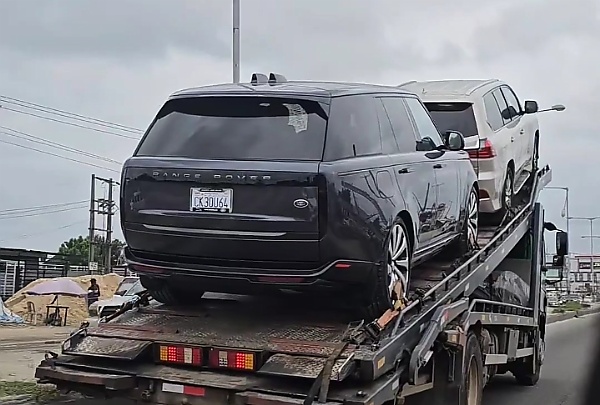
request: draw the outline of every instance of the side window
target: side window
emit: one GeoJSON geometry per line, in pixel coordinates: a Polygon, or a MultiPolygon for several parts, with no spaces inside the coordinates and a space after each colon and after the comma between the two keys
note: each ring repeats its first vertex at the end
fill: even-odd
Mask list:
{"type": "Polygon", "coordinates": [[[508,106],[507,116],[509,116],[511,120],[519,116],[521,109],[519,102],[515,94],[510,88],[506,86],[502,86],[501,89],[508,106]]]}
{"type": "Polygon", "coordinates": [[[496,131],[501,128],[504,124],[500,109],[492,92],[485,94],[483,99],[487,120],[492,130],[496,131]]]}
{"type": "Polygon", "coordinates": [[[508,106],[506,101],[499,87],[492,92],[492,93],[499,107],[503,121],[504,126],[505,125],[510,122],[510,118],[508,112],[508,106]]]}
{"type": "Polygon", "coordinates": [[[335,160],[358,156],[372,155],[381,153],[381,144],[379,124],[376,109],[376,100],[370,96],[346,96],[332,98],[326,140],[325,152],[324,156],[325,160],[335,160]]]}
{"type": "Polygon", "coordinates": [[[412,115],[419,134],[421,139],[430,138],[437,147],[444,144],[437,128],[434,124],[431,117],[423,105],[418,99],[411,97],[406,97],[404,99],[412,115]]]}
{"type": "Polygon", "coordinates": [[[414,128],[403,99],[399,97],[385,97],[380,99],[391,124],[396,143],[401,153],[406,153],[415,152],[416,150],[417,139],[414,128]]]}
{"type": "Polygon", "coordinates": [[[386,111],[383,104],[379,98],[376,98],[376,108],[379,122],[380,134],[381,134],[382,152],[386,154],[392,154],[399,153],[400,149],[395,137],[390,120],[386,111]]]}

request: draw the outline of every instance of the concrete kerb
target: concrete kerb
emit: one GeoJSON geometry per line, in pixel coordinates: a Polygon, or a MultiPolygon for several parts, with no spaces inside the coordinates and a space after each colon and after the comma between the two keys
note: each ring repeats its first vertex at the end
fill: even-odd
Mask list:
{"type": "Polygon", "coordinates": [[[569,311],[564,313],[550,314],[547,320],[547,324],[549,324],[574,318],[585,315],[597,313],[600,313],[600,305],[592,307],[583,309],[576,311],[569,311]]]}

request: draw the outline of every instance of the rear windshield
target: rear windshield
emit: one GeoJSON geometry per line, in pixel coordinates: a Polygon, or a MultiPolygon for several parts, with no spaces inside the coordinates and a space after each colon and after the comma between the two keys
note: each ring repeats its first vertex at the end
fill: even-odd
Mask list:
{"type": "Polygon", "coordinates": [[[154,122],[140,144],[135,156],[182,157],[200,159],[242,160],[321,160],[323,151],[327,120],[326,114],[319,102],[304,99],[272,97],[208,97],[202,97],[175,99],[168,101],[159,112],[154,122]]]}
{"type": "Polygon", "coordinates": [[[473,107],[472,103],[424,103],[430,113],[435,124],[441,133],[444,133],[450,130],[457,131],[463,134],[464,137],[476,136],[478,134],[476,122],[473,111],[473,107]]]}

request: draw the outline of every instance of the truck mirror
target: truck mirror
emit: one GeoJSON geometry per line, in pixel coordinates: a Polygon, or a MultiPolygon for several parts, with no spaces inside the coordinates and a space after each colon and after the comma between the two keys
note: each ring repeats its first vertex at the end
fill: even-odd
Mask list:
{"type": "Polygon", "coordinates": [[[566,232],[562,231],[558,231],[556,235],[556,252],[557,256],[565,257],[568,253],[568,235],[566,232]]]}

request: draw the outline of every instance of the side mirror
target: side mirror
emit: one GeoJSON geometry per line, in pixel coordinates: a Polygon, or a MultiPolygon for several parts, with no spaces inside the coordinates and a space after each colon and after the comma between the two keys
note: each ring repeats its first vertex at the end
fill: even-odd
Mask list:
{"type": "Polygon", "coordinates": [[[527,100],[524,104],[524,113],[527,114],[532,114],[538,112],[539,108],[538,103],[535,101],[531,100],[527,100]]]}
{"type": "Polygon", "coordinates": [[[562,257],[567,256],[568,252],[568,235],[567,233],[562,231],[558,231],[556,235],[556,255],[562,257]]]}
{"type": "Polygon", "coordinates": [[[465,141],[464,137],[461,132],[455,131],[447,131],[444,137],[445,142],[448,149],[452,151],[459,151],[465,149],[465,141]]]}
{"type": "Polygon", "coordinates": [[[505,120],[510,120],[516,116],[519,115],[516,109],[512,106],[509,106],[501,112],[502,118],[505,120]]]}

